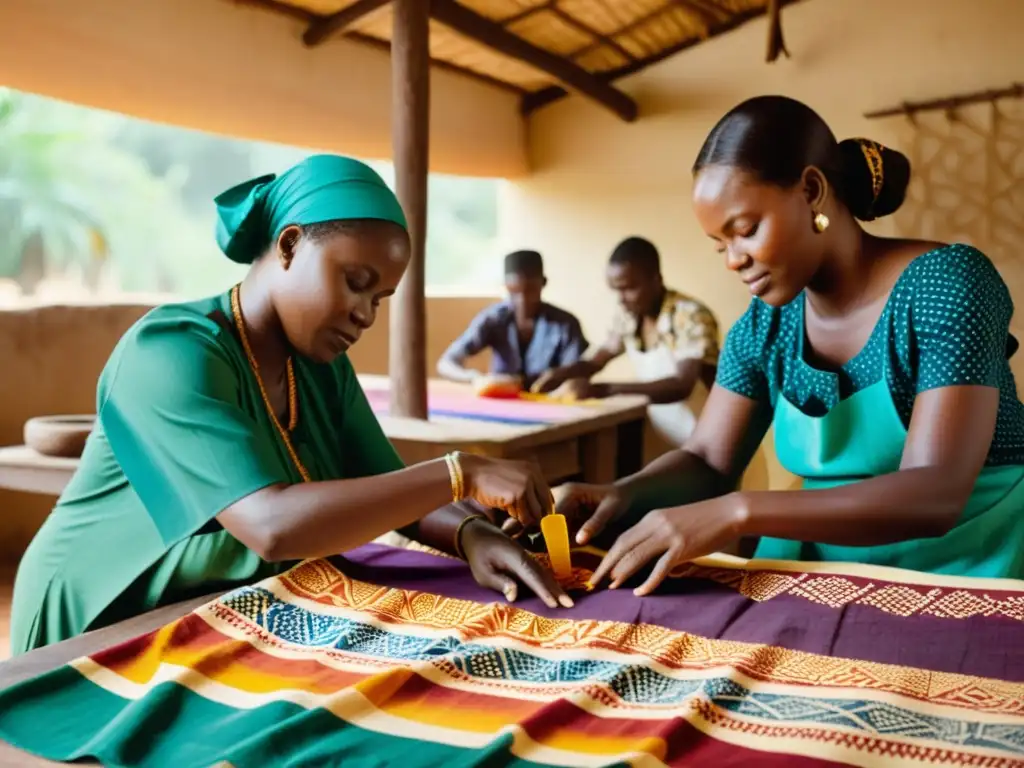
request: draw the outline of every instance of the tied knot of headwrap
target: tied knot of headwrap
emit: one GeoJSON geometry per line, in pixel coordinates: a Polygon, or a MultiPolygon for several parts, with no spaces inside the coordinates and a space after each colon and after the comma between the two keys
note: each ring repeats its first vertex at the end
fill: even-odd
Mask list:
{"type": "Polygon", "coordinates": [[[227,257],[238,263],[251,264],[270,247],[286,227],[293,225],[304,226],[336,220],[356,220],[365,219],[389,221],[407,229],[406,219],[397,198],[375,171],[361,161],[334,155],[314,155],[294,166],[279,176],[271,174],[258,177],[230,188],[215,198],[218,219],[216,234],[218,245],[227,257]]]}

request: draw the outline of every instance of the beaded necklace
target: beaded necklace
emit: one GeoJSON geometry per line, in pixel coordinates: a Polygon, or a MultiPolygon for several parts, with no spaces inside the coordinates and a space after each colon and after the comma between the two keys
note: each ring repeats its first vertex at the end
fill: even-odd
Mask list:
{"type": "Polygon", "coordinates": [[[298,421],[298,407],[296,379],[294,369],[293,359],[290,355],[286,362],[289,422],[287,431],[277,417],[259,372],[259,367],[251,347],[242,317],[240,302],[240,285],[235,285],[231,291],[230,298],[232,314],[241,342],[268,413],[282,439],[289,454],[304,482],[311,482],[311,476],[301,461],[288,433],[294,431],[298,421]]]}

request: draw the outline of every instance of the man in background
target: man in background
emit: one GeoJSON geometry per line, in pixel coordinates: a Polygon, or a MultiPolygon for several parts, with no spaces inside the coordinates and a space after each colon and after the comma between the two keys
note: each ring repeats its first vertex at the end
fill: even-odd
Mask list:
{"type": "Polygon", "coordinates": [[[492,375],[519,377],[524,388],[528,388],[540,377],[553,368],[571,366],[580,360],[588,345],[577,317],[564,310],[542,301],[542,292],[547,283],[541,255],[537,251],[522,250],[507,255],[504,263],[505,283],[508,299],[485,309],[476,316],[468,328],[444,353],[437,366],[438,375],[453,381],[472,382],[481,374],[463,365],[467,359],[489,347],[492,353],[490,371],[492,375]]]}
{"type": "Polygon", "coordinates": [[[619,244],[610,257],[606,273],[608,286],[618,295],[620,304],[605,342],[584,360],[549,371],[534,383],[534,391],[570,395],[579,399],[605,397],[622,394],[644,395],[650,400],[649,415],[652,426],[672,445],[679,446],[689,437],[715,377],[719,348],[718,327],[714,316],[704,304],[664,285],[658,251],[652,243],[640,237],[630,237],[619,244]],[[618,382],[594,382],[590,379],[623,353],[628,356],[637,380],[618,382]]]}

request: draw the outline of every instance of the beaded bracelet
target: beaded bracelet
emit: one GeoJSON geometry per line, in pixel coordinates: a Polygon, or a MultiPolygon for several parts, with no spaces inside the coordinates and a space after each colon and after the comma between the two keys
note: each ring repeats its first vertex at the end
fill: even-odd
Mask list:
{"type": "Polygon", "coordinates": [[[454,452],[445,455],[445,460],[449,471],[453,502],[462,501],[465,497],[464,477],[458,452],[454,452]]]}
{"type": "Polygon", "coordinates": [[[471,521],[479,519],[485,520],[489,522],[487,515],[476,513],[468,516],[462,519],[457,528],[454,535],[453,546],[456,555],[461,559],[465,559],[465,555],[461,546],[461,535],[465,526],[471,521]]]}

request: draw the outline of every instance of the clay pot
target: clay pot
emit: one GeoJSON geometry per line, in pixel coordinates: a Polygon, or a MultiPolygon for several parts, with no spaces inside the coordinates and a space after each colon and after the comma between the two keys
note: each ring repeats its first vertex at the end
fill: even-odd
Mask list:
{"type": "Polygon", "coordinates": [[[43,455],[67,458],[77,458],[81,456],[88,436],[94,427],[95,415],[54,415],[31,418],[25,423],[23,432],[25,445],[43,455]]]}

